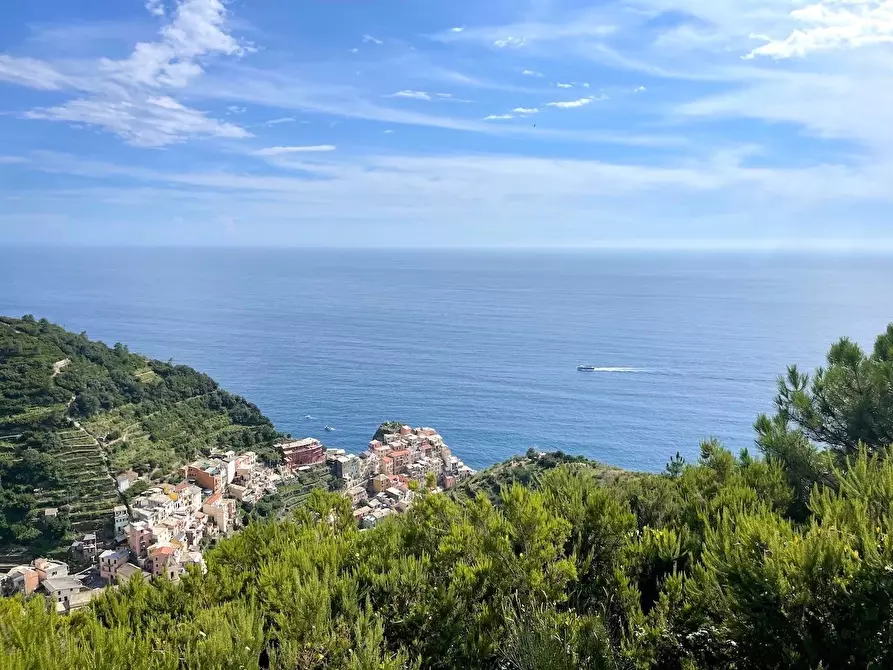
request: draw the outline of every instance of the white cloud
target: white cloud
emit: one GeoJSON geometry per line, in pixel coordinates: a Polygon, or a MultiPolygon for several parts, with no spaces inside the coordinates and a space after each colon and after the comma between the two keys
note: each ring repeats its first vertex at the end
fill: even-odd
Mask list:
{"type": "Polygon", "coordinates": [[[401,90],[387,97],[405,98],[428,101],[432,100],[431,94],[423,91],[405,90],[401,90]]]}
{"type": "Polygon", "coordinates": [[[646,91],[647,90],[645,86],[640,85],[640,86],[635,87],[633,90],[634,93],[641,93],[646,91]]]}
{"type": "Polygon", "coordinates": [[[556,86],[560,88],[567,89],[573,88],[573,84],[567,83],[557,83],[556,86]]]}
{"type": "Polygon", "coordinates": [[[590,88],[590,84],[584,82],[582,85],[583,88],[590,88]]]}
{"type": "Polygon", "coordinates": [[[533,77],[543,77],[544,75],[538,72],[533,70],[525,69],[522,73],[523,75],[533,77]]]}
{"type": "Polygon", "coordinates": [[[159,17],[165,17],[165,8],[163,4],[163,0],[147,0],[145,6],[148,12],[153,15],[159,17]]]}
{"type": "Polygon", "coordinates": [[[498,39],[493,42],[494,46],[501,48],[518,48],[525,45],[528,40],[524,37],[518,37],[511,36],[499,39],[498,39]]]}
{"type": "Polygon", "coordinates": [[[528,115],[535,114],[539,112],[539,108],[530,108],[518,107],[513,110],[513,113],[524,115],[528,115]]]}
{"type": "Polygon", "coordinates": [[[383,134],[393,134],[395,131],[391,129],[388,129],[383,131],[383,134]]]}
{"type": "Polygon", "coordinates": [[[228,105],[227,108],[228,112],[232,114],[242,114],[246,112],[248,108],[235,105],[228,105]]]}
{"type": "Polygon", "coordinates": [[[355,47],[350,49],[349,48],[349,52],[353,54],[357,54],[359,51],[359,49],[355,47]]]}
{"type": "Polygon", "coordinates": [[[211,119],[200,111],[185,107],[170,97],[158,96],[136,102],[124,101],[115,102],[98,99],[79,99],[70,101],[58,106],[31,110],[25,114],[25,118],[78,123],[99,126],[118,135],[130,143],[138,146],[159,147],[187,140],[192,137],[220,137],[238,139],[252,136],[246,130],[232,124],[211,119]]]}
{"type": "MultiPolygon", "coordinates": [[[[251,136],[247,131],[232,124],[213,120],[201,111],[185,107],[169,95],[170,89],[184,89],[204,72],[204,66],[214,55],[241,56],[248,50],[225,30],[226,8],[221,0],[179,0],[173,16],[160,30],[158,41],[138,43],[129,57],[119,60],[104,58],[92,62],[64,63],[57,66],[41,61],[0,56],[0,79],[40,89],[73,89],[89,95],[54,106],[34,109],[24,114],[26,118],[71,122],[97,126],[118,135],[130,143],[142,146],[161,146],[195,137],[241,138],[251,136]]],[[[146,8],[156,14],[161,4],[149,3],[146,8]]]]}
{"type": "Polygon", "coordinates": [[[268,157],[299,153],[315,153],[336,151],[335,145],[316,145],[314,146],[279,146],[267,148],[256,151],[252,153],[257,156],[268,157]]]}
{"type": "Polygon", "coordinates": [[[374,37],[373,35],[365,34],[362,39],[362,43],[369,43],[377,45],[383,44],[383,41],[374,37]]]}
{"type": "Polygon", "coordinates": [[[789,16],[794,22],[804,26],[796,29],[783,39],[775,39],[758,35],[753,37],[765,40],[766,44],[750,52],[745,58],[751,59],[757,56],[766,56],[777,59],[803,57],[813,52],[852,49],[882,43],[893,43],[893,0],[824,0],[792,11],[789,16]]]}
{"type": "Polygon", "coordinates": [[[491,115],[487,116],[484,120],[505,120],[514,118],[513,114],[495,114],[497,115],[491,115]]]}
{"type": "Polygon", "coordinates": [[[0,80],[41,90],[57,90],[72,85],[71,79],[58,71],[49,64],[36,59],[15,57],[0,53],[0,80]]]}
{"type": "Polygon", "coordinates": [[[559,108],[578,108],[592,103],[596,98],[592,96],[588,96],[571,101],[559,101],[546,103],[547,106],[559,108]]]}
{"type": "Polygon", "coordinates": [[[455,33],[460,33],[464,31],[466,29],[463,27],[454,27],[450,29],[450,32],[455,33]]]}
{"type": "Polygon", "coordinates": [[[295,122],[297,120],[293,117],[283,117],[281,118],[273,119],[266,122],[266,125],[270,126],[282,124],[287,123],[295,122]]]}

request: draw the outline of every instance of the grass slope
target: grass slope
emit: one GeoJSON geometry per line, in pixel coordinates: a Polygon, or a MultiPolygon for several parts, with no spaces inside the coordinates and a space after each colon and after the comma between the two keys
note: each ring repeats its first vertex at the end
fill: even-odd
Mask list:
{"type": "Polygon", "coordinates": [[[211,378],[192,369],[136,355],[120,344],[110,347],[28,315],[20,319],[0,317],[0,564],[5,554],[49,552],[66,544],[77,532],[110,531],[112,508],[120,502],[112,475],[128,468],[157,479],[172,475],[184,463],[216,447],[255,450],[263,460],[274,461],[280,457],[272,444],[279,435],[255,405],[220,388],[211,378]],[[59,507],[58,519],[43,519],[45,507],[59,507]]]}

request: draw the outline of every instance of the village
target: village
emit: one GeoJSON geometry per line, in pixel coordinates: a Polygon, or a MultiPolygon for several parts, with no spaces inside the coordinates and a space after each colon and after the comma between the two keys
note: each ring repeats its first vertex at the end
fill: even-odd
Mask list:
{"type": "MultiPolygon", "coordinates": [[[[259,462],[255,453],[215,452],[183,467],[183,479],[178,484],[154,483],[130,500],[129,505],[117,505],[113,511],[111,538],[100,532],[84,534],[72,544],[70,562],[42,558],[11,568],[0,583],[2,596],[42,594],[55,605],[62,614],[83,607],[106,587],[120,584],[139,574],[148,579],[162,577],[175,581],[190,568],[206,571],[203,552],[219,538],[236,533],[242,522],[239,510],[277,492],[279,488],[313,469],[329,469],[335,488],[349,498],[360,530],[371,529],[387,516],[407,511],[419,489],[437,492],[453,487],[474,472],[455,456],[435,429],[390,423],[383,426],[361,454],[351,454],[342,449],[327,449],[317,438],[283,439],[278,444],[283,462],[274,466],[259,462]],[[71,574],[69,562],[79,570],[71,574]]],[[[122,497],[140,480],[133,471],[118,474],[117,485],[122,497]]]]}

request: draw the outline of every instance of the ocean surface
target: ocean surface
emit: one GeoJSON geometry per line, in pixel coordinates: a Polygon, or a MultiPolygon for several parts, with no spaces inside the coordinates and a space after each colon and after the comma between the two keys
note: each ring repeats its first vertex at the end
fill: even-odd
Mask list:
{"type": "Polygon", "coordinates": [[[877,256],[630,253],[131,249],[0,249],[0,313],[17,316],[32,313],[111,344],[119,341],[144,354],[194,366],[260,406],[282,432],[321,438],[327,445],[361,452],[380,422],[390,419],[435,427],[466,463],[479,469],[533,446],[583,455],[628,468],[659,471],[676,452],[696,459],[700,440],[715,435],[735,450],[753,446],[752,424],[758,413],[771,410],[777,376],[792,362],[811,369],[821,364],[831,340],[846,334],[867,347],[893,317],[893,258],[877,256]],[[577,372],[580,363],[599,367],[595,372],[577,372]]]}

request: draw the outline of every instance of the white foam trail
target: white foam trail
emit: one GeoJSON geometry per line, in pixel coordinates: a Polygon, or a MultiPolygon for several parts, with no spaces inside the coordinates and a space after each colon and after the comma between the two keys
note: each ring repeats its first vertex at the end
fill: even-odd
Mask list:
{"type": "Polygon", "coordinates": [[[589,372],[620,373],[645,373],[650,372],[650,370],[641,368],[629,367],[595,367],[593,368],[584,370],[582,371],[589,372]]]}

